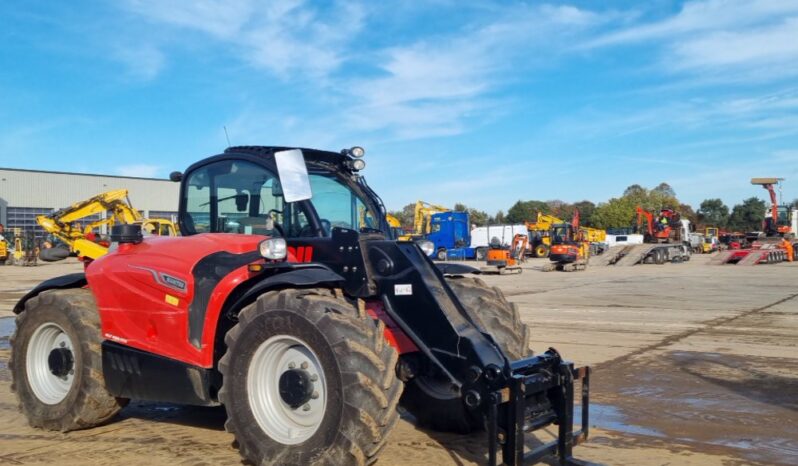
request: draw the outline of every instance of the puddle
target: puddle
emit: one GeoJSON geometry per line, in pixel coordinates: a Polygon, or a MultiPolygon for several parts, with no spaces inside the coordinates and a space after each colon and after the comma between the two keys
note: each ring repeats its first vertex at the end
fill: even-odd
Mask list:
{"type": "Polygon", "coordinates": [[[5,349],[10,349],[10,344],[9,339],[15,328],[15,317],[2,317],[0,320],[0,350],[5,349]]]}
{"type": "MultiPolygon", "coordinates": [[[[626,423],[626,416],[615,406],[591,403],[590,408],[590,424],[603,429],[616,431],[625,433],[649,436],[658,437],[665,437],[665,435],[655,429],[626,423]]],[[[580,408],[575,406],[575,413],[580,412],[580,408]]]]}

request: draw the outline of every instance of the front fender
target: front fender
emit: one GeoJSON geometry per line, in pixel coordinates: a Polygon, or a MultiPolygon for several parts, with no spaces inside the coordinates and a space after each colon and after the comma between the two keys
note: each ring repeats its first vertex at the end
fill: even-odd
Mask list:
{"type": "Polygon", "coordinates": [[[300,268],[272,275],[265,278],[254,285],[245,293],[229,306],[228,309],[236,310],[241,308],[243,304],[252,301],[261,294],[272,289],[284,287],[306,287],[320,285],[333,285],[343,283],[346,279],[325,266],[313,266],[300,268]]]}
{"type": "Polygon", "coordinates": [[[87,285],[87,281],[84,273],[75,273],[49,279],[43,282],[38,285],[33,289],[22,297],[13,308],[14,314],[19,314],[24,311],[25,303],[32,298],[44,291],[54,289],[60,289],[81,288],[87,285]]]}

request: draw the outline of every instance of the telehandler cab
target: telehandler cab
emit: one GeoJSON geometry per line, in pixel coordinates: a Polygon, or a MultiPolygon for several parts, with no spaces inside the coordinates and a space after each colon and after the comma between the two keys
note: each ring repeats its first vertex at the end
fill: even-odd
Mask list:
{"type": "Polygon", "coordinates": [[[257,465],[360,465],[374,463],[397,419],[399,402],[422,423],[431,428],[464,433],[487,427],[487,464],[525,465],[555,454],[561,464],[572,463],[572,447],[588,438],[589,368],[576,369],[553,349],[534,356],[528,351],[529,330],[500,291],[469,275],[477,270],[458,264],[434,264],[428,257],[428,244],[390,240],[384,205],[358,172],[365,167],[362,148],[334,152],[276,147],[233,147],[170,177],[181,182],[179,220],[182,237],[142,237],[139,225],[114,225],[112,251],[88,264],[85,271],[45,281],[16,303],[17,328],[12,338],[12,387],[31,426],[60,431],[88,428],[110,420],[131,399],[202,405],[224,405],[228,417],[225,428],[234,435],[243,458],[257,465]],[[557,424],[558,440],[530,449],[526,432],[557,424]],[[574,392],[576,379],[582,379],[581,429],[574,432],[574,392]]]}

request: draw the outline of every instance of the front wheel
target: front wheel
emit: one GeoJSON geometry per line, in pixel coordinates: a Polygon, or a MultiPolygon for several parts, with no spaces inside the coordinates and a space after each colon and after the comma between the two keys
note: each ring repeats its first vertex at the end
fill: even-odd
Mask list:
{"type": "Polygon", "coordinates": [[[394,348],[385,342],[381,327],[355,306],[325,290],[286,290],[266,293],[239,313],[239,322],[226,334],[227,351],[218,365],[224,382],[219,397],[228,414],[227,430],[234,434],[243,457],[255,464],[307,465],[360,465],[374,462],[398,418],[396,407],[402,391],[402,384],[395,374],[397,354],[394,348]]]}
{"type": "MultiPolygon", "coordinates": [[[[494,287],[490,287],[481,280],[473,277],[447,277],[447,283],[473,319],[480,330],[491,335],[506,357],[512,361],[531,355],[528,347],[529,329],[521,320],[516,306],[508,302],[501,291],[494,287]]],[[[484,428],[483,419],[465,406],[459,393],[448,383],[444,376],[434,373],[418,374],[406,384],[402,400],[402,406],[415,416],[419,423],[438,431],[467,433],[484,428]]]]}
{"type": "Polygon", "coordinates": [[[549,253],[549,248],[547,245],[543,244],[538,244],[534,249],[534,251],[535,257],[539,258],[543,258],[548,257],[549,253]]]}
{"type": "Polygon", "coordinates": [[[17,328],[11,340],[12,351],[9,364],[13,378],[11,389],[16,393],[20,408],[31,426],[51,430],[68,431],[92,427],[109,420],[127,403],[126,399],[115,398],[106,390],[102,376],[101,335],[99,318],[92,292],[84,289],[47,290],[26,302],[25,309],[17,318],[17,328]]]}
{"type": "Polygon", "coordinates": [[[442,248],[437,251],[436,258],[440,261],[445,261],[447,258],[447,250],[443,248],[442,248]]]}

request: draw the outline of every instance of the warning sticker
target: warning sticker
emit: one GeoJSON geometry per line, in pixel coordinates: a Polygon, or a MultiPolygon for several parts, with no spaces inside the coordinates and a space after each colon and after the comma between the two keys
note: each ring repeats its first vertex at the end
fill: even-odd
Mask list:
{"type": "Polygon", "coordinates": [[[395,287],[395,295],[397,296],[408,295],[412,295],[412,285],[410,284],[396,284],[395,287]]]}

